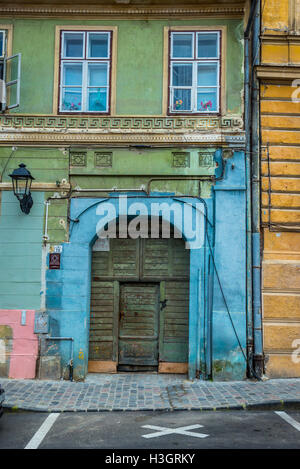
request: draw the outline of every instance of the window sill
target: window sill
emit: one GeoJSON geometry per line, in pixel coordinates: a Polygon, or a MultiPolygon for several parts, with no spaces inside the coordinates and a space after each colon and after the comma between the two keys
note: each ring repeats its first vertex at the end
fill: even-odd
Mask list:
{"type": "Polygon", "coordinates": [[[178,117],[185,116],[183,117],[190,116],[195,116],[200,117],[198,116],[209,117],[220,117],[223,115],[218,111],[214,112],[169,112],[168,111],[167,116],[173,117],[178,116],[178,117]]]}
{"type": "Polygon", "coordinates": [[[64,111],[58,111],[57,115],[62,116],[66,115],[69,116],[73,115],[74,116],[80,116],[84,115],[93,116],[109,116],[112,114],[108,111],[109,112],[104,112],[94,111],[96,112],[88,111],[84,112],[78,111],[70,111],[72,112],[64,111]]]}

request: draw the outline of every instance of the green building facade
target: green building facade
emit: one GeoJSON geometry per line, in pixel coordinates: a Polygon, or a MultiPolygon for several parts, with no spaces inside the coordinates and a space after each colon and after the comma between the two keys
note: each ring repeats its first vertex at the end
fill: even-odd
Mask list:
{"type": "Polygon", "coordinates": [[[80,380],[89,372],[114,372],[121,370],[189,373],[190,378],[241,379],[247,374],[246,362],[249,316],[246,285],[246,183],[244,113],[244,50],[243,45],[245,6],[239,2],[187,5],[183,2],[167,2],[162,6],[153,1],[142,5],[137,2],[73,3],[66,6],[22,2],[0,7],[0,30],[5,43],[2,76],[7,85],[7,102],[0,116],[0,198],[0,338],[4,344],[3,374],[12,377],[71,377],[80,380]],[[174,239],[175,218],[171,216],[171,239],[110,240],[97,248],[97,224],[100,204],[110,201],[115,208],[117,223],[124,215],[116,205],[121,195],[127,197],[128,223],[132,218],[131,203],[143,204],[148,210],[153,203],[191,205],[193,214],[200,204],[202,244],[195,249],[186,249],[186,229],[181,230],[183,240],[174,239]],[[28,215],[21,212],[18,200],[13,194],[10,174],[23,162],[34,178],[32,185],[33,207],[28,215]]]}

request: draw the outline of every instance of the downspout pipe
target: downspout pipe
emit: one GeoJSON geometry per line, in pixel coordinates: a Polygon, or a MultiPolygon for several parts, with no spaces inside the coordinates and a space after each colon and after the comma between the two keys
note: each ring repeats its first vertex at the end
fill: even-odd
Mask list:
{"type": "Polygon", "coordinates": [[[248,21],[245,31],[244,35],[245,39],[247,38],[249,39],[252,26],[255,19],[255,15],[257,10],[258,5],[260,2],[260,0],[252,0],[250,10],[248,21]]]}
{"type": "Polygon", "coordinates": [[[247,349],[249,365],[248,370],[249,375],[258,378],[262,376],[263,368],[262,329],[261,304],[261,278],[260,255],[260,197],[259,172],[259,84],[254,74],[254,66],[258,64],[260,59],[259,51],[260,15],[260,0],[254,0],[252,3],[247,27],[244,34],[245,44],[245,118],[246,140],[246,170],[247,192],[247,209],[246,213],[247,233],[247,349]]]}
{"type": "MultiPolygon", "coordinates": [[[[249,22],[244,36],[245,58],[245,103],[244,105],[246,140],[245,171],[246,187],[246,215],[245,219],[246,225],[246,290],[247,294],[246,303],[246,316],[247,326],[246,330],[247,340],[247,356],[249,361],[253,355],[253,330],[252,307],[252,247],[251,224],[251,186],[250,182],[251,174],[251,163],[250,159],[251,151],[251,140],[250,117],[250,83],[249,50],[249,22]]],[[[251,372],[248,364],[247,374],[251,377],[251,372]]]]}
{"type": "Polygon", "coordinates": [[[260,2],[258,0],[254,14],[252,47],[255,55],[252,59],[252,130],[251,134],[252,144],[252,175],[251,179],[252,193],[252,252],[253,306],[254,348],[253,363],[253,367],[256,377],[262,377],[264,370],[263,339],[262,316],[261,291],[261,257],[260,210],[260,115],[260,102],[259,81],[256,76],[255,68],[260,62],[260,2]]]}

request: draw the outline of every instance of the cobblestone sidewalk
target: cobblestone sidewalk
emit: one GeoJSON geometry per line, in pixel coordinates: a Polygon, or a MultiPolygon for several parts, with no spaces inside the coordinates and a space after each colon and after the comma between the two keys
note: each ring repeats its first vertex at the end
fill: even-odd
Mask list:
{"type": "Polygon", "coordinates": [[[76,411],[146,410],[200,410],[258,408],[268,405],[281,405],[293,403],[300,407],[300,379],[291,379],[269,380],[262,382],[249,381],[233,382],[205,382],[197,380],[192,382],[179,375],[168,375],[126,373],[113,375],[88,375],[86,382],[23,380],[16,380],[0,378],[1,383],[5,390],[5,407],[18,409],[51,412],[76,411]]]}

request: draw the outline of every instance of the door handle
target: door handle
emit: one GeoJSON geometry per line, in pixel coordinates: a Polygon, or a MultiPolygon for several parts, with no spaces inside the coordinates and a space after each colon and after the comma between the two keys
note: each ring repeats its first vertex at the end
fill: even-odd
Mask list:
{"type": "Polygon", "coordinates": [[[168,299],[167,299],[160,301],[160,306],[161,304],[160,311],[161,311],[166,308],[168,299]]]}

